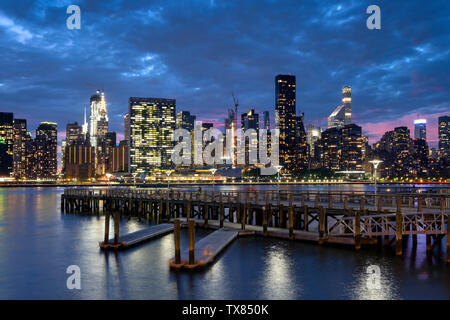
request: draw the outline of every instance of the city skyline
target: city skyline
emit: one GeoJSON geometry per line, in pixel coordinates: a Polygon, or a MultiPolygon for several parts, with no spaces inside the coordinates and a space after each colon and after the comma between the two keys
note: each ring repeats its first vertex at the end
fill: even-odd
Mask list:
{"type": "Polygon", "coordinates": [[[352,87],[352,110],[354,122],[361,126],[372,144],[380,139],[383,133],[399,126],[406,126],[413,132],[415,119],[427,118],[427,140],[431,147],[437,147],[437,118],[448,110],[449,93],[445,89],[448,78],[448,64],[444,63],[449,55],[448,26],[442,22],[447,2],[434,2],[424,7],[419,1],[407,2],[408,10],[404,10],[404,4],[381,2],[384,20],[383,28],[375,33],[365,28],[365,4],[354,2],[343,5],[312,1],[302,4],[286,2],[281,7],[274,3],[255,4],[242,3],[242,10],[236,10],[237,2],[194,2],[185,11],[164,2],[148,4],[113,1],[105,9],[98,1],[80,2],[82,17],[82,30],[65,29],[66,5],[63,1],[52,5],[34,4],[28,7],[16,3],[4,5],[0,14],[0,42],[10,63],[3,63],[0,91],[3,98],[2,111],[12,111],[17,118],[26,118],[31,132],[43,121],[58,122],[60,146],[65,125],[76,120],[82,124],[83,110],[89,103],[86,98],[99,88],[107,93],[110,129],[119,133],[119,140],[123,139],[123,117],[127,109],[127,100],[130,96],[161,97],[177,100],[177,110],[189,110],[200,120],[222,125],[228,108],[233,106],[231,92],[235,92],[240,102],[239,114],[254,108],[259,114],[269,109],[272,120],[274,107],[273,78],[277,73],[297,75],[297,112],[305,112],[305,125],[312,124],[324,128],[327,117],[340,102],[340,90],[345,84],[352,87]],[[288,32],[274,40],[273,31],[266,28],[267,20],[275,22],[279,30],[288,32]],[[171,46],[163,45],[162,39],[170,32],[171,46]],[[420,13],[422,19],[411,21],[411,12],[420,13]],[[181,48],[196,54],[176,55],[181,48]],[[433,16],[436,22],[430,25],[421,24],[433,16]],[[136,38],[147,39],[146,44],[135,42],[136,38]],[[204,31],[204,23],[215,26],[204,31]],[[124,36],[117,36],[119,29],[124,36]],[[182,30],[183,37],[176,36],[182,30]]]}

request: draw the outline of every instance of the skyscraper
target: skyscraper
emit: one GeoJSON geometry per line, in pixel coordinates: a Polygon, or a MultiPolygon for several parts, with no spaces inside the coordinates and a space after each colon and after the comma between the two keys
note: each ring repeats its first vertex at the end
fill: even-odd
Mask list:
{"type": "Polygon", "coordinates": [[[14,119],[14,133],[13,156],[13,171],[15,179],[21,179],[26,177],[27,155],[27,151],[26,147],[27,143],[31,140],[31,134],[27,130],[27,121],[24,119],[14,119]]]}
{"type": "Polygon", "coordinates": [[[414,121],[414,137],[415,139],[419,139],[426,140],[426,119],[418,119],[414,121]]]}
{"type": "Polygon", "coordinates": [[[189,130],[187,131],[192,132],[194,129],[196,118],[196,116],[192,115],[191,115],[189,111],[181,111],[177,113],[176,120],[176,128],[179,129],[179,128],[189,130]]]}
{"type": "Polygon", "coordinates": [[[259,126],[259,116],[257,112],[256,114],[254,109],[250,109],[248,112],[241,114],[241,127],[244,132],[250,129],[252,129],[255,131],[249,135],[245,142],[245,164],[248,165],[250,164],[249,152],[250,148],[253,150],[258,150],[259,126]]]}
{"type": "Polygon", "coordinates": [[[309,146],[310,150],[310,155],[314,155],[314,150],[315,144],[320,138],[321,140],[321,128],[319,127],[315,127],[314,125],[310,124],[307,128],[307,142],[309,146]]]}
{"type": "Polygon", "coordinates": [[[127,114],[129,113],[125,114],[124,119],[124,139],[128,141],[129,141],[129,114],[127,114]]]}
{"type": "Polygon", "coordinates": [[[168,168],[171,167],[171,152],[174,146],[173,135],[176,125],[176,114],[175,116],[176,102],[174,99],[151,98],[143,98],[131,97],[129,100],[129,119],[130,133],[129,152],[130,156],[129,167],[129,172],[139,174],[148,172],[154,169],[168,168]]]}
{"type": "Polygon", "coordinates": [[[92,146],[96,148],[101,145],[102,141],[105,137],[108,130],[108,122],[107,107],[105,99],[104,92],[100,92],[100,90],[97,90],[96,94],[92,95],[90,99],[90,112],[89,133],[90,141],[92,146]]]}
{"type": "Polygon", "coordinates": [[[34,170],[37,178],[44,179],[52,179],[56,178],[57,170],[57,124],[49,122],[42,122],[39,126],[36,131],[36,137],[34,141],[34,145],[35,157],[36,161],[34,170]]]}
{"type": "Polygon", "coordinates": [[[343,126],[351,124],[352,111],[351,106],[351,86],[344,86],[342,89],[342,105],[336,107],[334,111],[330,115],[328,118],[328,128],[342,128],[343,126]]]}
{"type": "Polygon", "coordinates": [[[351,95],[351,86],[344,86],[342,89],[342,104],[344,107],[344,125],[348,125],[351,124],[352,120],[351,95]]]}
{"type": "Polygon", "coordinates": [[[402,177],[410,175],[410,168],[412,159],[410,149],[411,151],[411,143],[410,130],[406,127],[396,127],[394,130],[393,142],[394,162],[394,175],[398,177],[402,177]]]}
{"type": "Polygon", "coordinates": [[[349,171],[358,171],[362,170],[363,158],[363,143],[362,128],[354,124],[349,124],[340,129],[341,141],[340,143],[341,145],[340,170],[349,171]]]}
{"type": "Polygon", "coordinates": [[[295,169],[296,143],[296,78],[292,75],[277,75],[275,78],[275,100],[276,122],[276,127],[280,130],[279,145],[280,164],[284,166],[285,169],[291,170],[295,169]]]}
{"type": "Polygon", "coordinates": [[[5,113],[1,112],[0,115],[0,177],[10,177],[13,172],[13,155],[14,133],[14,122],[13,113],[5,113]]]}
{"type": "Polygon", "coordinates": [[[449,157],[450,153],[450,116],[441,116],[438,120],[439,145],[439,151],[441,155],[441,157],[449,157]]]}

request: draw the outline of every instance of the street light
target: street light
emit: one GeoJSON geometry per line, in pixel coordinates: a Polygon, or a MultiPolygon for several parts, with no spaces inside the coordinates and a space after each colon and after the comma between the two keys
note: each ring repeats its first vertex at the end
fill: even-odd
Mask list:
{"type": "Polygon", "coordinates": [[[169,170],[165,171],[165,172],[167,176],[167,188],[169,191],[169,177],[172,173],[174,171],[169,170]]]}
{"type": "Polygon", "coordinates": [[[212,168],[208,170],[212,173],[213,177],[213,194],[214,194],[215,178],[214,176],[217,170],[216,168],[212,168]]]}
{"type": "Polygon", "coordinates": [[[276,168],[278,176],[277,179],[278,182],[277,183],[278,194],[280,190],[279,191],[280,176],[280,172],[283,167],[284,166],[278,165],[276,167],[275,165],[275,170],[276,168]]]}
{"type": "Polygon", "coordinates": [[[380,160],[375,159],[375,160],[368,161],[373,164],[374,170],[374,182],[375,196],[377,193],[377,171],[378,165],[382,162],[384,161],[380,160]]]}

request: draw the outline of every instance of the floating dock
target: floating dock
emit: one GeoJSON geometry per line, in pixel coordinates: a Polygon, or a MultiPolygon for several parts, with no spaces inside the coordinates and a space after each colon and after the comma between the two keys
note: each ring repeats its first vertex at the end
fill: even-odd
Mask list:
{"type": "Polygon", "coordinates": [[[113,238],[106,242],[100,242],[99,244],[102,249],[126,249],[133,246],[152,239],[165,235],[174,231],[174,227],[172,224],[158,224],[145,229],[123,235],[119,236],[119,239],[116,243],[113,238]]]}
{"type": "Polygon", "coordinates": [[[184,250],[181,254],[181,264],[175,264],[175,258],[172,258],[169,262],[170,267],[174,269],[179,269],[183,268],[188,269],[196,269],[207,265],[213,262],[218,255],[232,242],[238,237],[240,231],[225,229],[217,230],[195,243],[195,248],[194,252],[195,260],[194,264],[189,264],[189,250],[184,250]]]}

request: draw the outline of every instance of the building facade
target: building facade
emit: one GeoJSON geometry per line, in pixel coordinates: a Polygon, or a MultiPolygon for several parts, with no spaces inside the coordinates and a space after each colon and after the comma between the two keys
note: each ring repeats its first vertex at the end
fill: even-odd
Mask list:
{"type": "Polygon", "coordinates": [[[171,155],[174,145],[173,136],[176,125],[176,102],[174,99],[152,98],[145,98],[131,97],[129,100],[129,113],[130,119],[129,130],[130,134],[129,153],[129,170],[131,174],[140,174],[147,173],[156,169],[171,168],[171,155]]]}

